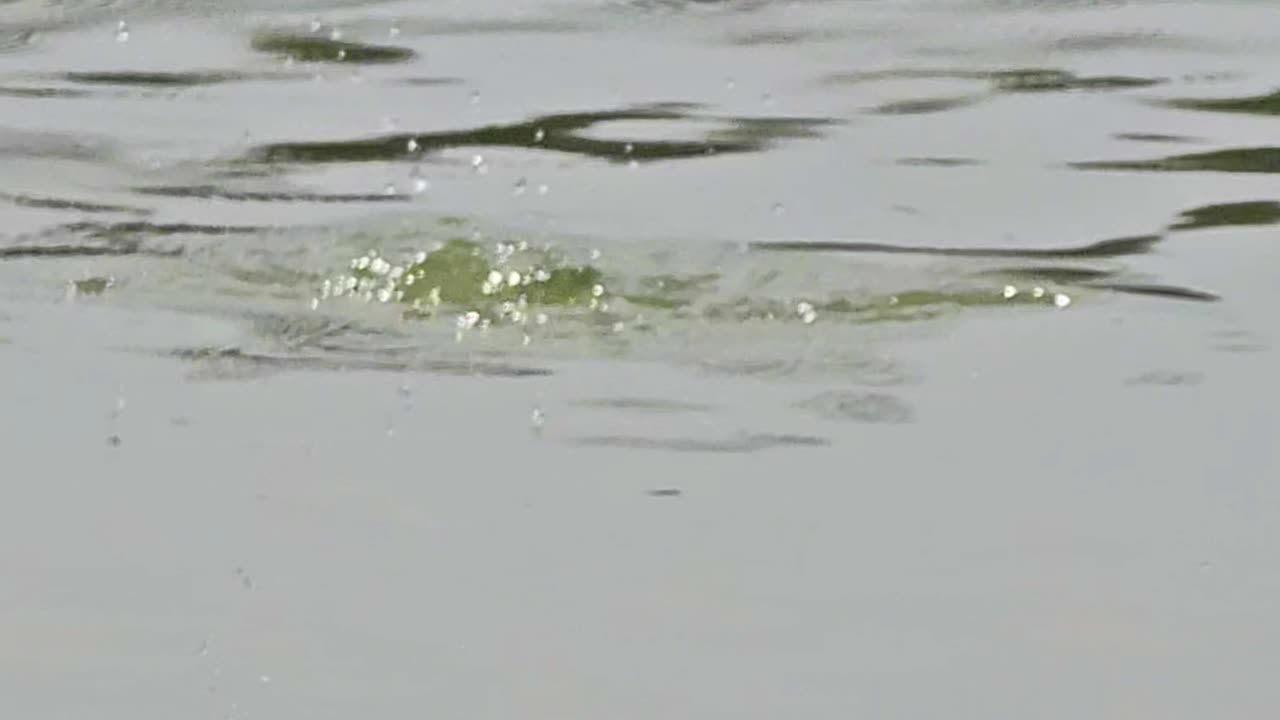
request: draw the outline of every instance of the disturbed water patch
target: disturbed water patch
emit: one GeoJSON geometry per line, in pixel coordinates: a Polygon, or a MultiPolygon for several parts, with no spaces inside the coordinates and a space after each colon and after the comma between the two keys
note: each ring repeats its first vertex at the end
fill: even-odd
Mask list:
{"type": "Polygon", "coordinates": [[[816,436],[783,434],[742,433],[725,438],[709,439],[681,437],[659,437],[624,435],[589,436],[573,437],[564,440],[569,444],[586,447],[694,453],[741,454],[780,448],[794,448],[801,447],[816,448],[830,446],[830,440],[816,436]]]}
{"type": "Polygon", "coordinates": [[[915,411],[909,404],[895,396],[881,392],[870,392],[842,390],[826,392],[796,403],[797,408],[814,414],[824,419],[851,422],[883,424],[905,424],[915,421],[915,411]]]}
{"type": "Polygon", "coordinates": [[[254,50],[275,55],[293,62],[367,64],[385,64],[410,62],[418,56],[412,49],[396,46],[371,44],[339,40],[332,35],[302,34],[283,32],[262,32],[253,38],[251,45],[254,50]]]}

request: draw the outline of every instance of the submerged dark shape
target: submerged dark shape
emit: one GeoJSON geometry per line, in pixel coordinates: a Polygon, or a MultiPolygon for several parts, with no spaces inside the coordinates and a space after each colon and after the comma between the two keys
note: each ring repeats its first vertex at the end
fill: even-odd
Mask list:
{"type": "Polygon", "coordinates": [[[1123,133],[1116,133],[1112,137],[1119,140],[1138,142],[1157,143],[1188,143],[1199,142],[1198,138],[1188,136],[1172,134],[1147,132],[1127,132],[1123,133]]]}
{"type": "Polygon", "coordinates": [[[249,162],[268,163],[311,163],[382,162],[414,159],[425,153],[459,147],[504,147],[549,150],[598,158],[617,163],[638,162],[698,157],[719,153],[744,153],[762,150],[778,139],[816,137],[820,127],[836,122],[829,119],[799,118],[701,118],[690,114],[691,105],[661,104],[619,110],[545,115],[521,122],[488,126],[466,130],[416,134],[398,134],[346,141],[275,143],[254,148],[244,159],[249,162]],[[670,121],[700,119],[727,122],[729,126],[697,140],[652,140],[600,139],[587,137],[582,133],[596,125],[620,121],[670,121]]]}
{"type": "Polygon", "coordinates": [[[1114,161],[1095,161],[1072,163],[1070,167],[1083,170],[1105,170],[1171,172],[1276,173],[1280,173],[1280,147],[1254,147],[1250,148],[1234,148],[1209,152],[1179,155],[1146,160],[1114,161]]]}
{"type": "Polygon", "coordinates": [[[944,167],[948,168],[977,166],[983,164],[981,160],[961,157],[909,157],[896,160],[898,165],[914,167],[944,167]]]}
{"type": "Polygon", "coordinates": [[[1210,205],[1192,209],[1182,213],[1178,222],[1170,226],[1170,230],[1187,230],[1237,226],[1260,226],[1280,224],[1280,202],[1272,201],[1253,201],[1210,205]]]}
{"type": "Polygon", "coordinates": [[[66,88],[34,87],[0,87],[0,97],[10,97],[32,99],[77,99],[91,96],[90,92],[82,89],[66,88]]]}
{"type": "Polygon", "coordinates": [[[1145,235],[1104,240],[1084,246],[1063,248],[997,248],[925,247],[902,246],[872,242],[817,241],[777,241],[755,242],[748,246],[753,250],[774,251],[829,252],[850,252],[947,256],[951,257],[1062,258],[1105,258],[1144,254],[1154,245],[1163,239],[1161,235],[1145,235]]]}
{"type": "Polygon", "coordinates": [[[1263,115],[1280,115],[1280,90],[1269,94],[1236,98],[1207,98],[1203,99],[1185,98],[1162,101],[1161,104],[1172,108],[1201,111],[1263,115]]]}
{"type": "Polygon", "coordinates": [[[401,47],[368,44],[336,40],[325,36],[294,34],[278,32],[270,32],[257,35],[251,43],[254,50],[280,55],[301,62],[338,62],[360,64],[379,64],[407,62],[415,58],[416,54],[413,50],[401,47]]]}

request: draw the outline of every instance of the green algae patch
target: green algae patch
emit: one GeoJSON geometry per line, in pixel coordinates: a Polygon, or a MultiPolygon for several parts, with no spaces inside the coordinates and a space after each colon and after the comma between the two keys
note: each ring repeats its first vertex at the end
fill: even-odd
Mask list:
{"type": "Polygon", "coordinates": [[[422,251],[397,263],[388,260],[375,251],[351,260],[349,273],[324,280],[318,301],[347,296],[369,301],[402,303],[410,315],[433,316],[443,307],[467,311],[458,320],[468,326],[503,321],[524,325],[532,307],[608,310],[601,270],[589,265],[576,265],[550,248],[534,249],[526,243],[499,243],[491,253],[474,241],[457,238],[439,244],[431,251],[422,251]]]}

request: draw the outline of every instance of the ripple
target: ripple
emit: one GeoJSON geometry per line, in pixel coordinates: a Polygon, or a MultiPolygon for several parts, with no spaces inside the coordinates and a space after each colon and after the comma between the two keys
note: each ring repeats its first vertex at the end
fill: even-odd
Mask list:
{"type": "Polygon", "coordinates": [[[749,248],[760,251],[871,253],[981,258],[1107,258],[1145,254],[1164,238],[1160,235],[1144,235],[1105,240],[1079,247],[1051,248],[974,248],[927,246],[903,246],[874,242],[844,241],[767,241],[750,243],[749,248]]]}
{"type": "Polygon", "coordinates": [[[857,84],[888,80],[969,80],[987,82],[991,91],[999,93],[1014,93],[1123,90],[1150,87],[1164,83],[1166,79],[1122,75],[1080,76],[1065,70],[1046,68],[1026,68],[991,70],[938,69],[923,68],[892,68],[883,70],[834,73],[826,76],[823,81],[828,84],[857,84]]]}
{"type": "Polygon", "coordinates": [[[149,210],[127,206],[58,198],[43,197],[20,194],[0,193],[0,199],[18,206],[37,208],[61,210],[73,210],[86,213],[118,213],[144,215],[149,214],[149,210]]]}
{"type": "Polygon", "coordinates": [[[412,200],[411,196],[401,193],[368,193],[360,194],[293,192],[236,191],[205,185],[193,185],[191,186],[167,186],[134,188],[135,192],[144,195],[177,198],[213,199],[244,202],[290,203],[303,202],[324,204],[331,203],[372,203],[405,202],[412,200]]]}
{"type": "Polygon", "coordinates": [[[925,98],[895,101],[882,104],[872,108],[866,112],[879,115],[911,115],[934,114],[974,105],[981,99],[969,96],[955,97],[925,98]]]}
{"type": "Polygon", "coordinates": [[[119,86],[183,87],[207,86],[256,79],[274,79],[299,77],[294,75],[268,74],[264,73],[252,74],[216,71],[168,72],[120,71],[104,72],[69,72],[58,76],[64,81],[79,84],[119,86]]]}
{"type": "Polygon", "coordinates": [[[783,447],[825,447],[830,445],[830,440],[814,436],[782,434],[740,434],[721,439],[671,438],[620,435],[575,437],[565,440],[570,444],[585,447],[610,448],[691,453],[749,453],[783,447]]]}
{"type": "Polygon", "coordinates": [[[1268,116],[1280,115],[1280,90],[1269,94],[1231,98],[1211,98],[1207,99],[1185,98],[1160,101],[1163,106],[1177,109],[1226,113],[1238,113],[1268,116]]]}
{"type": "Polygon", "coordinates": [[[1234,173],[1280,173],[1280,147],[1253,147],[1249,148],[1234,148],[1201,153],[1178,155],[1146,160],[1100,161],[1079,162],[1070,164],[1072,168],[1084,170],[1140,171],[1151,172],[1211,172],[1234,173]]]}
{"type": "Polygon", "coordinates": [[[300,62],[338,62],[350,64],[386,64],[407,62],[416,58],[417,54],[411,49],[396,46],[368,44],[336,40],[326,36],[295,34],[279,32],[267,32],[255,36],[251,44],[254,50],[284,57],[300,62]]]}
{"type": "Polygon", "coordinates": [[[914,421],[915,415],[913,408],[908,404],[895,396],[886,393],[850,391],[829,391],[796,403],[796,407],[819,416],[825,419],[866,423],[895,424],[906,424],[914,421]]]}
{"type": "Polygon", "coordinates": [[[280,371],[350,371],[417,372],[447,375],[516,378],[546,377],[553,374],[551,370],[530,366],[524,366],[498,361],[471,360],[409,359],[363,356],[307,355],[276,354],[247,351],[233,347],[199,347],[178,349],[166,352],[168,356],[191,362],[195,366],[193,375],[197,378],[211,380],[241,379],[280,371]]]}
{"type": "Polygon", "coordinates": [[[614,397],[610,398],[598,398],[575,401],[571,404],[578,407],[662,414],[671,414],[709,412],[716,408],[710,405],[657,398],[625,397],[614,397]]]}
{"type": "Polygon", "coordinates": [[[469,147],[504,147],[551,151],[591,157],[617,163],[643,162],[704,157],[708,155],[757,152],[769,148],[776,140],[817,137],[821,127],[835,123],[830,119],[800,118],[698,118],[687,111],[693,106],[678,104],[663,104],[611,111],[545,115],[516,123],[488,126],[467,130],[417,134],[400,134],[341,141],[275,143],[254,148],[244,160],[256,163],[339,163],[409,161],[439,150],[469,147]],[[657,122],[700,119],[723,122],[728,126],[695,140],[598,139],[584,136],[583,132],[597,125],[621,121],[648,121],[657,122]]]}
{"type": "Polygon", "coordinates": [[[1170,226],[1170,230],[1190,230],[1225,227],[1250,226],[1262,226],[1280,224],[1280,202],[1272,201],[1253,201],[1208,205],[1182,212],[1179,221],[1170,226]]]}

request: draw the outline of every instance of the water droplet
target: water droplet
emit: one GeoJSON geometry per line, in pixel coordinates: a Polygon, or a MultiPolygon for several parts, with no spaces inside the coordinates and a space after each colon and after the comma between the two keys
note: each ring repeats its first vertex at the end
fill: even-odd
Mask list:
{"type": "Polygon", "coordinates": [[[112,434],[107,437],[106,443],[111,447],[119,447],[122,443],[121,437],[117,434],[112,434]]]}
{"type": "Polygon", "coordinates": [[[604,293],[605,289],[602,284],[595,284],[591,289],[591,293],[593,297],[597,298],[601,297],[604,293]]]}
{"type": "Polygon", "coordinates": [[[407,141],[406,146],[406,151],[409,153],[414,153],[418,152],[420,148],[419,144],[416,139],[412,138],[407,141]]]}
{"type": "Polygon", "coordinates": [[[341,30],[335,27],[331,31],[329,35],[330,39],[335,42],[340,40],[342,36],[341,30]]]}
{"type": "Polygon", "coordinates": [[[540,407],[535,406],[531,413],[530,420],[531,428],[536,432],[540,433],[544,426],[546,418],[544,413],[540,407]]]}
{"type": "Polygon", "coordinates": [[[546,133],[544,129],[539,127],[534,131],[533,141],[536,143],[541,143],[545,138],[546,133]]]}
{"type": "Polygon", "coordinates": [[[1043,298],[1046,293],[1045,289],[1039,286],[1035,286],[1032,291],[1032,296],[1037,299],[1043,298]]]}
{"type": "Polygon", "coordinates": [[[1055,306],[1059,308],[1066,308],[1072,303],[1072,299],[1067,295],[1063,293],[1055,293],[1053,300],[1055,306]]]}
{"type": "Polygon", "coordinates": [[[634,145],[628,142],[624,146],[623,151],[624,149],[624,154],[629,155],[633,153],[634,149],[634,145]]]}
{"type": "Polygon", "coordinates": [[[320,297],[313,297],[310,302],[309,306],[312,311],[317,311],[320,303],[320,297]]]}
{"type": "Polygon", "coordinates": [[[625,327],[624,322],[618,321],[620,322],[615,322],[612,328],[614,333],[620,333],[624,331],[625,327]]]}
{"type": "Polygon", "coordinates": [[[470,93],[469,99],[469,103],[474,106],[479,104],[481,97],[480,91],[474,91],[470,93]]]}
{"type": "Polygon", "coordinates": [[[420,167],[415,167],[410,173],[410,178],[412,182],[412,186],[414,194],[420,194],[426,191],[430,188],[430,183],[425,177],[420,167]]]}
{"type": "Polygon", "coordinates": [[[471,165],[474,171],[478,174],[485,174],[487,171],[487,167],[485,159],[482,155],[476,154],[471,158],[471,165]]]}
{"type": "Polygon", "coordinates": [[[519,196],[524,194],[527,189],[527,181],[523,176],[516,181],[513,190],[513,194],[519,196]]]}
{"type": "Polygon", "coordinates": [[[599,260],[602,254],[600,250],[594,248],[590,250],[589,256],[592,261],[596,261],[599,260]]]}
{"type": "Polygon", "coordinates": [[[538,194],[544,196],[548,194],[550,189],[549,185],[545,184],[540,184],[537,189],[538,194]]]}
{"type": "Polygon", "coordinates": [[[629,169],[634,170],[639,168],[640,164],[637,160],[633,158],[628,161],[627,166],[629,169]]]}
{"type": "Polygon", "coordinates": [[[261,675],[259,680],[263,683],[270,683],[272,679],[269,675],[261,675]]]}
{"type": "Polygon", "coordinates": [[[1213,567],[1211,563],[1207,561],[1202,561],[1199,565],[1199,570],[1202,572],[1207,572],[1212,571],[1213,567]]]}
{"type": "Polygon", "coordinates": [[[387,183],[384,189],[384,194],[388,196],[393,196],[397,194],[397,189],[394,183],[387,183]]]}
{"type": "Polygon", "coordinates": [[[311,20],[310,26],[310,32],[314,33],[318,33],[322,28],[322,24],[321,20],[317,16],[311,20]]]}
{"type": "Polygon", "coordinates": [[[728,90],[734,90],[736,87],[736,82],[734,78],[728,78],[725,83],[728,90]]]}
{"type": "Polygon", "coordinates": [[[804,324],[811,324],[816,321],[817,315],[816,310],[812,304],[807,302],[801,302],[797,304],[796,312],[804,324]]]}
{"type": "Polygon", "coordinates": [[[786,211],[785,205],[779,202],[775,203],[771,206],[771,211],[773,215],[778,216],[784,215],[786,211]]]}
{"type": "Polygon", "coordinates": [[[399,36],[401,31],[397,25],[392,25],[388,30],[388,35],[393,38],[399,36]]]}
{"type": "Polygon", "coordinates": [[[764,105],[768,106],[772,106],[776,103],[773,94],[766,93],[761,95],[761,101],[764,105]]]}
{"type": "Polygon", "coordinates": [[[127,42],[130,38],[130,33],[128,25],[125,21],[122,20],[118,22],[115,36],[116,42],[123,43],[127,42]]]}
{"type": "Polygon", "coordinates": [[[1011,299],[1017,296],[1019,291],[1015,286],[1011,285],[1006,285],[1003,290],[1002,294],[1005,299],[1011,299]]]}
{"type": "Polygon", "coordinates": [[[383,129],[388,132],[396,130],[399,126],[399,119],[394,116],[387,116],[383,118],[382,125],[383,129]]]}

